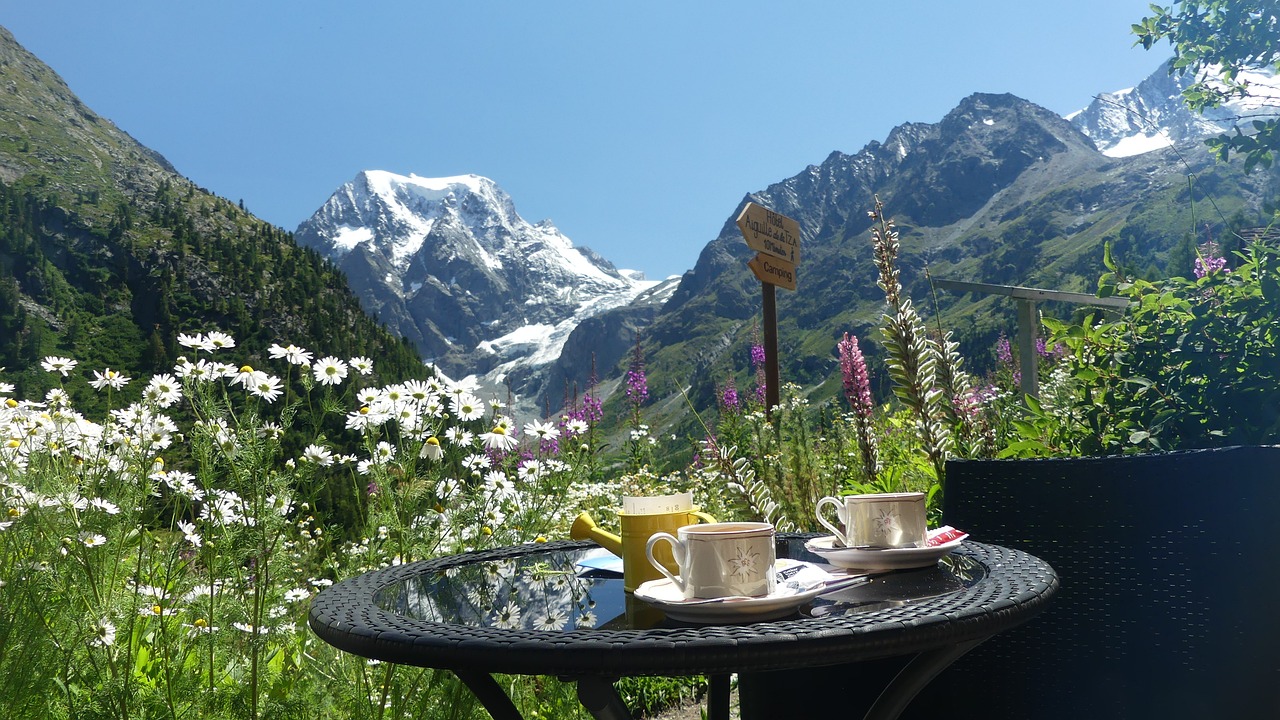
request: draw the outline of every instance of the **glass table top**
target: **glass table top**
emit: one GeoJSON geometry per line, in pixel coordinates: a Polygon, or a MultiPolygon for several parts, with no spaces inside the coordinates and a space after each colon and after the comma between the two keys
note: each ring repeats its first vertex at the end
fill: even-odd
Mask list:
{"type": "MultiPolygon", "coordinates": [[[[592,546],[536,552],[504,559],[473,562],[434,572],[414,575],[381,588],[374,596],[374,604],[384,611],[423,621],[483,628],[535,630],[551,634],[575,630],[604,629],[646,629],[654,627],[677,627],[685,624],[666,617],[664,613],[624,591],[621,575],[583,568],[577,562],[600,551],[592,546]]],[[[933,567],[873,575],[868,582],[820,597],[800,607],[790,618],[839,616],[882,609],[945,595],[974,585],[986,576],[986,567],[968,556],[951,554],[943,558],[933,567]]],[[[822,559],[805,550],[803,539],[778,538],[777,557],[820,563],[822,559]]]]}

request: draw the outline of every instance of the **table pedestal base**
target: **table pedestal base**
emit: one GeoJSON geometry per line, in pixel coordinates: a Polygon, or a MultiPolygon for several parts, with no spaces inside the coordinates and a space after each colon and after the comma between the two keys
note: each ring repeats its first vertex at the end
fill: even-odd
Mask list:
{"type": "Polygon", "coordinates": [[[632,716],[613,686],[608,680],[595,677],[576,677],[577,693],[579,701],[588,712],[597,720],[632,720],[632,716]]]}
{"type": "Polygon", "coordinates": [[[455,674],[471,691],[494,720],[523,720],[522,716],[507,694],[489,673],[454,670],[455,674]]]}
{"type": "Polygon", "coordinates": [[[739,674],[739,691],[742,720],[774,720],[801,712],[803,717],[862,717],[866,720],[893,720],[899,717],[919,692],[944,670],[983,640],[976,640],[947,646],[920,653],[905,662],[900,658],[870,661],[803,669],[739,674]]]}

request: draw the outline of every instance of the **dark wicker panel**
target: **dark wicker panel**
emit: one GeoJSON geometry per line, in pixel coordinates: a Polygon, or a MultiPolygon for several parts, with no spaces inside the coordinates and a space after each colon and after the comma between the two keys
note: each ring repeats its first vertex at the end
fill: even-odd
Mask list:
{"type": "Polygon", "coordinates": [[[980,540],[1022,550],[1048,561],[1058,572],[1063,587],[1047,610],[1033,622],[1000,635],[959,660],[920,695],[905,717],[1079,719],[1280,718],[1280,629],[1277,514],[1280,509],[1280,446],[1232,448],[1123,457],[1001,461],[954,461],[949,463],[944,518],[980,540]]]}

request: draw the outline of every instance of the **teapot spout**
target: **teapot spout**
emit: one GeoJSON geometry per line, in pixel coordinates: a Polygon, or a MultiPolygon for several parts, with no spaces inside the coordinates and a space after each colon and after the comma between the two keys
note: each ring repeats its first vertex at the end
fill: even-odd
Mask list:
{"type": "Polygon", "coordinates": [[[581,512],[570,527],[570,538],[578,540],[592,540],[613,554],[622,557],[622,547],[621,538],[598,527],[587,512],[581,512]]]}

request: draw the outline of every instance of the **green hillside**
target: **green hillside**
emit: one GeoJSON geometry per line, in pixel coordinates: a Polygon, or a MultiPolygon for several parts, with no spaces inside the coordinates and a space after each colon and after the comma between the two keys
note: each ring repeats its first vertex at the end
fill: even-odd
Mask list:
{"type": "Polygon", "coordinates": [[[113,368],[133,377],[167,369],[183,350],[177,343],[177,334],[218,329],[232,334],[251,362],[264,357],[270,343],[297,344],[321,355],[368,356],[387,377],[421,376],[425,371],[414,350],[371,320],[361,309],[341,274],[315,252],[297,247],[290,235],[182,178],[165,160],[83,105],[52,70],[21,48],[7,31],[0,29],[0,367],[24,396],[34,396],[55,381],[39,369],[39,360],[48,355],[73,356],[87,369],[113,368]]]}

